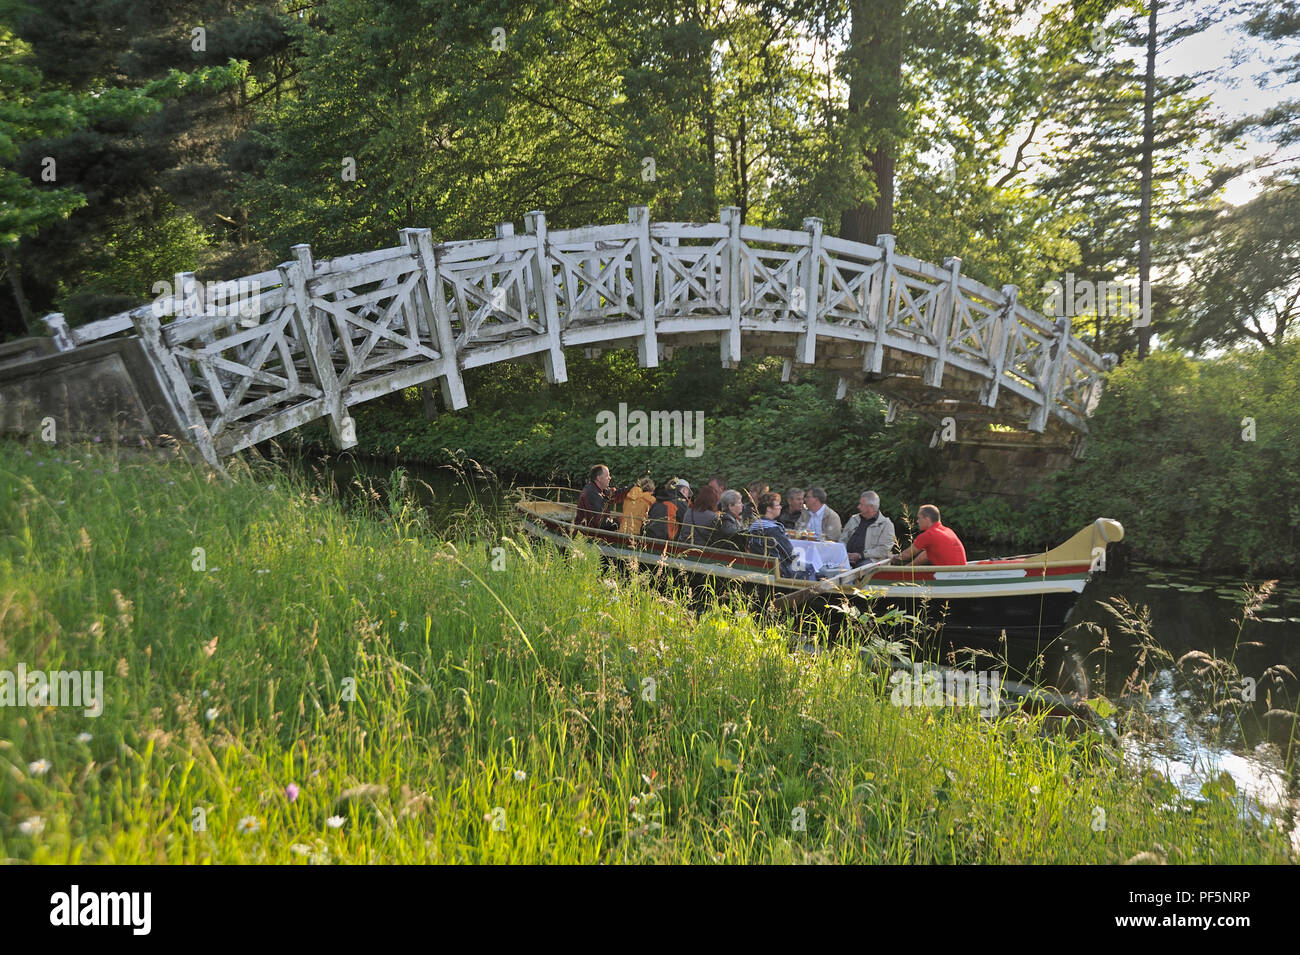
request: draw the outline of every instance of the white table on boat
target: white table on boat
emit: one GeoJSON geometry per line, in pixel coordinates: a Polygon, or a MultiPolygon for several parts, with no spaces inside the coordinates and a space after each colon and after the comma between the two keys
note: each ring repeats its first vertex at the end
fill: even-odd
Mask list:
{"type": "Polygon", "coordinates": [[[834,541],[817,541],[790,539],[796,554],[801,555],[804,563],[815,571],[820,571],[823,567],[848,569],[848,557],[845,545],[834,541]]]}

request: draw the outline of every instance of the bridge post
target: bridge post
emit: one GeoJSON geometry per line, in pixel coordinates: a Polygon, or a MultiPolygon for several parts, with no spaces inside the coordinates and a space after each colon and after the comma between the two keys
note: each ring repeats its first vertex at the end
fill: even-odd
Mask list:
{"type": "MultiPolygon", "coordinates": [[[[434,377],[438,378],[445,405],[453,410],[464,408],[467,402],[457,360],[457,348],[444,301],[440,295],[437,258],[429,228],[417,229],[401,229],[399,234],[420,263],[421,278],[420,295],[416,296],[422,324],[430,342],[441,356],[441,368],[434,377]]],[[[421,390],[423,408],[427,419],[434,420],[438,415],[436,403],[427,384],[421,390]]]]}
{"type": "Polygon", "coordinates": [[[822,250],[823,222],[820,218],[808,217],[803,220],[803,227],[809,234],[809,249],[801,284],[805,301],[805,330],[796,338],[795,353],[796,361],[809,366],[815,362],[815,355],[819,304],[818,297],[822,250]]]}
{"type": "Polygon", "coordinates": [[[944,260],[944,266],[949,272],[949,278],[940,300],[935,317],[934,325],[936,342],[936,357],[928,363],[925,374],[925,384],[933,388],[941,388],[949,342],[956,311],[957,300],[960,293],[959,285],[961,262],[960,257],[950,257],[944,260]]]}
{"type": "Polygon", "coordinates": [[[194,272],[174,273],[173,296],[174,303],[173,314],[177,319],[195,317],[200,314],[200,306],[196,276],[194,272]]]}
{"type": "Polygon", "coordinates": [[[632,261],[633,287],[643,326],[643,332],[637,346],[639,366],[645,368],[657,367],[659,359],[654,296],[654,278],[650,229],[650,211],[648,206],[629,206],[629,221],[637,230],[636,248],[632,261]]]}
{"type": "Polygon", "coordinates": [[[887,332],[889,314],[893,308],[892,281],[893,283],[895,237],[890,234],[880,234],[875,242],[883,251],[879,269],[871,289],[868,316],[868,322],[874,333],[874,342],[865,349],[863,371],[875,375],[882,373],[884,342],[887,332]]]}
{"type": "Polygon", "coordinates": [[[1056,320],[1054,329],[1055,334],[1050,357],[1039,376],[1039,406],[1032,412],[1028,425],[1028,430],[1039,433],[1044,431],[1057,394],[1060,374],[1068,354],[1068,346],[1071,333],[1070,321],[1068,317],[1062,316],[1056,320]]]}
{"type": "Polygon", "coordinates": [[[57,351],[61,352],[75,349],[76,343],[66,323],[66,319],[63,313],[55,312],[44,316],[41,320],[46,326],[54,342],[57,351]]]}
{"type": "Polygon", "coordinates": [[[563,349],[556,291],[547,249],[548,245],[546,217],[544,211],[534,210],[525,215],[526,232],[536,237],[537,246],[533,261],[535,291],[537,314],[542,318],[549,347],[543,355],[548,382],[554,384],[567,382],[567,366],[563,349]]]}
{"type": "Polygon", "coordinates": [[[130,317],[143,348],[158,374],[163,393],[177,421],[186,429],[189,440],[196,446],[207,463],[220,471],[221,466],[212,437],[178,361],[165,342],[158,317],[152,308],[141,308],[132,311],[130,317]]]}
{"type": "Polygon", "coordinates": [[[347,413],[338,379],[330,354],[328,328],[312,305],[307,283],[314,275],[314,263],[309,243],[291,246],[297,261],[281,265],[283,285],[292,288],[296,306],[294,319],[299,339],[303,344],[307,360],[317,384],[323,392],[323,404],[332,438],[337,448],[343,450],[356,446],[355,424],[347,413]]]}
{"type": "Polygon", "coordinates": [[[727,261],[727,297],[730,324],[721,339],[721,358],[724,369],[734,367],[741,359],[741,312],[742,308],[741,293],[741,241],[740,237],[741,219],[739,207],[729,206],[721,209],[721,222],[728,227],[727,261]]]}
{"type": "Polygon", "coordinates": [[[1004,304],[994,323],[989,348],[989,358],[992,374],[990,381],[984,386],[981,401],[986,407],[995,407],[1003,372],[1006,366],[1008,350],[1014,345],[1014,330],[1017,319],[1015,313],[1018,295],[1018,287],[1013,285],[1004,285],[1001,290],[1005,298],[1004,304]]]}

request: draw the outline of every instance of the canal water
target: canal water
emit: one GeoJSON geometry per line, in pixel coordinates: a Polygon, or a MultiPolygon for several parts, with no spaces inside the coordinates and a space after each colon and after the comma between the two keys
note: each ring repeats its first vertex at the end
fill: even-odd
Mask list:
{"type": "MultiPolygon", "coordinates": [[[[1067,636],[1085,657],[1091,688],[1118,707],[1117,720],[1126,750],[1159,771],[1185,794],[1196,798],[1207,781],[1226,774],[1255,811],[1292,816],[1293,838],[1300,851],[1300,790],[1297,786],[1300,734],[1294,714],[1300,707],[1300,580],[1270,581],[1229,574],[1209,575],[1131,562],[1123,573],[1105,572],[1093,576],[1075,609],[1067,636]]],[[[506,501],[507,489],[487,470],[469,461],[456,469],[402,465],[412,490],[431,513],[435,527],[452,533],[472,512],[509,531],[513,523],[506,501]]],[[[375,490],[385,500],[395,464],[346,455],[294,458],[291,467],[322,488],[331,488],[342,499],[365,499],[375,490]]]]}
{"type": "Polygon", "coordinates": [[[1086,652],[1091,686],[1121,707],[1122,723],[1132,729],[1123,739],[1127,751],[1146,760],[1184,793],[1195,798],[1208,781],[1226,773],[1234,786],[1258,812],[1292,814],[1292,841],[1300,852],[1300,787],[1296,778],[1300,756],[1300,731],[1295,714],[1300,707],[1296,676],[1300,676],[1300,581],[1283,579],[1273,582],[1231,574],[1207,576],[1134,562],[1121,574],[1094,574],[1075,610],[1072,635],[1086,652]],[[1141,624],[1122,623],[1113,611],[1121,600],[1135,610],[1141,624]]]}

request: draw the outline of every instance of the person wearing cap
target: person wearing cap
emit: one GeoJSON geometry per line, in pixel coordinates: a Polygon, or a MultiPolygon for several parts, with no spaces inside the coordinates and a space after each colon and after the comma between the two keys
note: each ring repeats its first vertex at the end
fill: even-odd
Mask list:
{"type": "Polygon", "coordinates": [[[667,541],[676,539],[679,533],[680,521],[685,515],[689,502],[690,485],[682,478],[674,478],[662,489],[656,492],[656,499],[647,516],[644,533],[647,537],[667,541]]]}

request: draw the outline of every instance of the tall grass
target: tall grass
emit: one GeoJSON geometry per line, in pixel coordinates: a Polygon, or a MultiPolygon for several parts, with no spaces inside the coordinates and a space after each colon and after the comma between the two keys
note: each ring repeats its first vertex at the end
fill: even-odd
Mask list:
{"type": "Polygon", "coordinates": [[[1005,710],[993,721],[970,709],[893,706],[885,666],[847,642],[814,654],[790,651],[805,638],[724,598],[689,604],[652,587],[648,573],[614,575],[593,552],[566,556],[510,530],[466,522],[451,539],[440,539],[402,491],[347,508],[263,462],[235,464],[229,482],[180,460],[0,443],[0,669],[102,669],[107,699],[98,719],[70,707],[0,707],[0,858],[36,862],[1121,862],[1137,857],[1192,862],[1283,862],[1292,857],[1284,834],[1245,815],[1232,793],[1190,801],[1145,779],[1097,737],[1070,738],[1034,717],[1005,710]]]}

